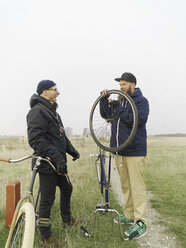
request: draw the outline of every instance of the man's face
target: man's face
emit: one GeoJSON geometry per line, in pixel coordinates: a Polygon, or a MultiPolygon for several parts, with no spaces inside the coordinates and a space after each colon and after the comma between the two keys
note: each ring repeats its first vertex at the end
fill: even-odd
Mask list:
{"type": "Polygon", "coordinates": [[[44,97],[48,99],[51,103],[55,103],[57,99],[57,98],[60,93],[57,89],[57,86],[56,85],[48,89],[43,91],[44,95],[44,97]]]}
{"type": "Polygon", "coordinates": [[[130,95],[134,92],[135,88],[135,84],[130,82],[128,82],[124,80],[120,80],[120,90],[125,92],[130,95]]]}

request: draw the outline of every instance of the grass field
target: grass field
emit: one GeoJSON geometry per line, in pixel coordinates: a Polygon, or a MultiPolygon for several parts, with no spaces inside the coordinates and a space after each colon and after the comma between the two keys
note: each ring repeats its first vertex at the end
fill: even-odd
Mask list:
{"type": "Polygon", "coordinates": [[[163,224],[167,226],[169,231],[175,234],[180,242],[180,247],[186,247],[186,189],[186,137],[152,137],[148,139],[148,150],[147,165],[145,171],[145,178],[147,189],[153,191],[154,197],[151,201],[152,206],[160,213],[163,218],[163,224]]]}
{"type": "MultiPolygon", "coordinates": [[[[160,213],[162,217],[159,221],[168,226],[170,232],[174,233],[179,241],[180,247],[186,247],[186,195],[185,191],[186,185],[186,138],[152,137],[148,137],[148,153],[145,170],[145,178],[147,189],[153,192],[154,197],[151,201],[152,205],[160,213]]],[[[93,152],[97,153],[97,149],[91,139],[73,139],[72,142],[81,153],[81,157],[78,161],[72,162],[71,157],[68,157],[69,174],[73,185],[72,204],[72,212],[75,217],[85,217],[86,221],[85,225],[89,232],[92,232],[93,226],[93,215],[96,205],[101,199],[100,191],[98,186],[95,168],[95,158],[89,157],[89,153],[93,152]]],[[[61,224],[61,220],[59,210],[59,191],[57,190],[55,205],[53,206],[51,215],[52,229],[58,238],[66,239],[67,243],[66,247],[73,248],[81,247],[85,248],[89,248],[93,247],[97,248],[116,248],[124,247],[135,248],[140,247],[136,241],[122,241],[119,231],[118,226],[112,224],[113,214],[98,214],[96,219],[95,228],[95,240],[85,237],[80,231],[79,226],[67,229],[64,229],[61,224]]],[[[5,187],[8,181],[16,179],[21,181],[22,193],[26,191],[31,176],[30,167],[30,161],[12,165],[1,163],[0,166],[1,179],[0,186],[1,193],[0,198],[0,247],[4,247],[8,233],[8,228],[6,228],[4,223],[5,213],[5,187]]],[[[15,139],[0,139],[0,157],[7,157],[16,158],[33,153],[27,144],[15,139]]],[[[111,207],[121,212],[121,208],[117,202],[111,191],[110,199],[111,207]]],[[[37,248],[41,247],[38,229],[36,227],[36,234],[34,247],[37,248]]]]}

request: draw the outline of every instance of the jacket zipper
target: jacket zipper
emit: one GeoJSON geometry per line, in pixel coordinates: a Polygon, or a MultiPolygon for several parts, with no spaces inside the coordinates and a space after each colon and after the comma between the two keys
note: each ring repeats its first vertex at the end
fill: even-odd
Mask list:
{"type": "MultiPolygon", "coordinates": [[[[117,127],[116,138],[117,148],[119,145],[119,131],[120,117],[118,120],[117,127]]],[[[125,103],[125,107],[124,105],[125,109],[127,105],[127,100],[125,103]]],[[[124,104],[124,100],[121,105],[122,107],[124,104]]]]}
{"type": "Polygon", "coordinates": [[[119,134],[119,129],[120,117],[117,124],[117,129],[116,138],[117,148],[119,144],[118,138],[119,134]]]}

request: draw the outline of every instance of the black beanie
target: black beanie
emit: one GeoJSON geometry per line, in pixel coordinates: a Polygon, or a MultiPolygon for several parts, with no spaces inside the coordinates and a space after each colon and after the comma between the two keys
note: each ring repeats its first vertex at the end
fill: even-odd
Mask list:
{"type": "Polygon", "coordinates": [[[115,81],[120,82],[120,80],[123,80],[128,82],[135,83],[136,85],[137,81],[136,78],[132,73],[126,72],[122,74],[121,77],[122,78],[116,78],[115,81]]]}
{"type": "Polygon", "coordinates": [[[56,85],[53,81],[49,80],[43,80],[38,83],[36,92],[40,95],[43,91],[44,90],[46,90],[56,85]]]}

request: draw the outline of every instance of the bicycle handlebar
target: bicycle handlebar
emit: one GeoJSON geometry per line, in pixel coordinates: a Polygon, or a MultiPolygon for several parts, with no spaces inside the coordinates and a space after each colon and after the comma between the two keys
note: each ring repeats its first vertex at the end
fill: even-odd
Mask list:
{"type": "Polygon", "coordinates": [[[0,161],[5,162],[10,162],[10,159],[0,158],[0,161]]]}
{"type": "Polygon", "coordinates": [[[104,155],[103,156],[108,158],[110,155],[109,153],[109,155],[104,153],[94,154],[95,153],[90,153],[89,156],[92,157],[100,157],[100,155],[104,155]]]}
{"type": "Polygon", "coordinates": [[[10,159],[0,158],[0,161],[4,162],[13,163],[17,163],[25,160],[29,158],[33,158],[32,159],[34,158],[39,160],[40,161],[42,160],[48,162],[50,165],[54,170],[55,171],[56,171],[58,175],[60,175],[62,174],[58,172],[55,167],[52,163],[49,158],[43,158],[39,156],[33,155],[29,155],[18,159],[10,159]]]}

